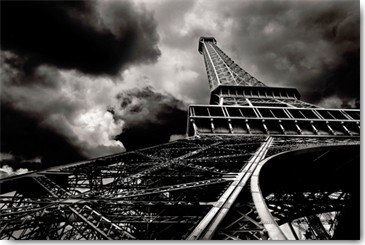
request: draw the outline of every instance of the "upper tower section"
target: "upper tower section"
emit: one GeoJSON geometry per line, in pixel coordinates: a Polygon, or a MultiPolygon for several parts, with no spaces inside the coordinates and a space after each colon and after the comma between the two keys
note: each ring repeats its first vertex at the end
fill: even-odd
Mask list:
{"type": "Polygon", "coordinates": [[[199,42],[198,50],[204,57],[210,88],[211,92],[221,85],[236,86],[247,86],[254,87],[258,86],[263,87],[265,85],[240,67],[232,60],[216,45],[217,43],[216,39],[212,37],[200,37],[199,42]]]}
{"type": "Polygon", "coordinates": [[[360,137],[360,110],[348,109],[326,109],[300,100],[300,93],[294,88],[267,86],[252,76],[232,61],[222,50],[218,48],[216,39],[212,37],[200,37],[198,50],[203,55],[208,76],[211,93],[210,105],[190,105],[187,131],[187,135],[269,135],[292,136],[324,136],[328,137],[337,136],[351,136],[360,137]]]}

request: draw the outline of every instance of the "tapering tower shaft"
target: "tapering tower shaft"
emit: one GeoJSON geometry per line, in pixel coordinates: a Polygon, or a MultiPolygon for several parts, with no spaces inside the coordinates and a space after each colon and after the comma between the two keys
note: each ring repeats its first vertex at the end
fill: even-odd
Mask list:
{"type": "Polygon", "coordinates": [[[199,46],[198,50],[204,57],[206,67],[208,75],[209,83],[211,91],[215,90],[218,86],[223,85],[255,86],[265,86],[265,85],[240,67],[223,52],[216,44],[215,38],[211,37],[201,37],[199,41],[199,46]]]}
{"type": "Polygon", "coordinates": [[[288,103],[290,106],[309,107],[318,107],[301,101],[299,101],[301,94],[294,88],[277,88],[269,87],[251,75],[237,64],[217,46],[217,42],[215,38],[211,37],[200,37],[198,49],[204,58],[211,94],[210,104],[217,105],[234,105],[251,106],[260,105],[263,103],[266,105],[261,99],[273,98],[269,101],[278,105],[287,106],[288,103]]]}
{"type": "Polygon", "coordinates": [[[359,110],[326,109],[300,100],[300,94],[295,88],[269,87],[255,78],[230,59],[217,45],[216,39],[212,37],[200,37],[198,50],[203,55],[206,67],[211,94],[210,105],[190,105],[189,112],[188,135],[232,134],[249,135],[283,135],[297,136],[301,135],[322,136],[358,136],[360,132],[360,115],[359,110]]]}

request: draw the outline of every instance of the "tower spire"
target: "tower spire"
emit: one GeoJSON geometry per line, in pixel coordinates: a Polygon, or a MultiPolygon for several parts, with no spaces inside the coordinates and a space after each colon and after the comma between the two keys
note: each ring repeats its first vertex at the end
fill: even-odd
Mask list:
{"type": "Polygon", "coordinates": [[[265,86],[265,84],[261,82],[239,66],[231,59],[216,45],[217,43],[216,39],[212,37],[201,37],[199,41],[199,45],[198,50],[204,57],[210,87],[211,91],[215,90],[218,86],[222,85],[243,86],[265,86]]]}

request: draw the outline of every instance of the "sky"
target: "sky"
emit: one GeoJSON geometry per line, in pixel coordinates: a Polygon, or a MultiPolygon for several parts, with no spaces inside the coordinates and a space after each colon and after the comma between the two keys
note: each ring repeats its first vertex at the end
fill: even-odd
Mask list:
{"type": "Polygon", "coordinates": [[[263,0],[145,0],[131,1],[104,0],[100,1],[75,1],[1,2],[1,79],[0,83],[1,129],[1,171],[4,175],[22,173],[35,165],[42,168],[164,143],[185,136],[188,104],[207,104],[209,100],[209,88],[203,58],[197,51],[199,36],[214,36],[222,49],[245,70],[269,86],[296,87],[305,101],[332,108],[360,108],[360,2],[352,0],[295,1],[263,0]]]}

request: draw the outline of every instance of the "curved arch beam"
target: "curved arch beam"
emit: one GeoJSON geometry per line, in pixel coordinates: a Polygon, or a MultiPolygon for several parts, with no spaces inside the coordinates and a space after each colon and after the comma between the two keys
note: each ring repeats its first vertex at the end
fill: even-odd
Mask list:
{"type": "MultiPolygon", "coordinates": [[[[283,232],[269,210],[264,196],[261,190],[259,178],[262,167],[268,162],[281,155],[290,154],[297,152],[303,152],[305,156],[306,154],[310,154],[319,150],[330,150],[336,154],[340,154],[336,150],[337,147],[345,147],[345,145],[337,145],[335,146],[331,146],[309,147],[304,149],[288,151],[277,154],[265,159],[259,163],[253,174],[251,178],[251,191],[254,203],[259,216],[263,225],[268,232],[269,236],[272,240],[285,240],[287,239],[283,232]]],[[[318,157],[313,161],[316,161],[320,158],[318,157]]],[[[341,164],[341,160],[336,164],[341,164]]],[[[280,163],[278,167],[280,170],[280,163]]],[[[338,178],[336,182],[338,184],[338,178]]],[[[269,186],[273,186],[270,183],[269,186]]],[[[348,147],[352,147],[347,145],[346,145],[348,147]]],[[[274,175],[276,173],[271,173],[274,175]]]]}
{"type": "Polygon", "coordinates": [[[269,235],[272,240],[287,240],[287,238],[279,227],[279,226],[274,219],[271,214],[266,204],[259,185],[259,174],[262,167],[266,162],[276,156],[276,155],[265,159],[259,163],[253,174],[251,178],[251,191],[253,200],[257,211],[262,223],[269,235]]]}

